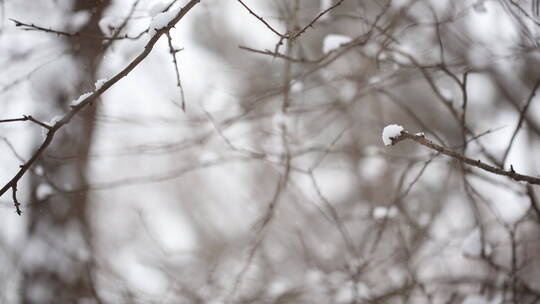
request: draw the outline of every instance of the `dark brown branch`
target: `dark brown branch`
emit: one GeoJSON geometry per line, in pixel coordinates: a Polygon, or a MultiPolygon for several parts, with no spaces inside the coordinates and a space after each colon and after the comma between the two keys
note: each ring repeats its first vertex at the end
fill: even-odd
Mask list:
{"type": "Polygon", "coordinates": [[[517,173],[515,171],[512,167],[508,170],[501,169],[487,164],[479,160],[475,160],[467,157],[461,154],[439,145],[426,138],[424,135],[413,135],[403,130],[399,136],[392,138],[392,145],[393,145],[403,140],[408,139],[412,140],[431,149],[453,158],[461,162],[484,170],[499,175],[506,176],[517,181],[524,181],[530,184],[540,185],[540,177],[529,176],[517,173]]]}
{"type": "Polygon", "coordinates": [[[3,186],[0,190],[0,196],[10,189],[17,185],[18,182],[49,146],[53,140],[57,131],[67,124],[83,109],[89,105],[113,85],[126,76],[148,56],[161,36],[165,34],[189,12],[201,0],[190,0],[184,7],[180,9],[175,17],[163,28],[156,31],[144,48],[145,49],[122,70],[109,80],[104,83],[100,88],[94,91],[84,98],[77,105],[72,105],[71,110],[66,113],[63,117],[52,126],[48,126],[48,132],[43,142],[37,150],[27,162],[21,166],[19,170],[12,179],[3,186]]]}
{"type": "Polygon", "coordinates": [[[30,24],[26,23],[10,18],[11,21],[14,22],[16,27],[20,27],[24,30],[29,31],[39,31],[58,35],[59,36],[64,36],[73,38],[74,37],[81,37],[90,39],[103,40],[125,40],[123,39],[136,40],[143,36],[147,31],[142,32],[135,36],[128,36],[127,34],[123,35],[115,35],[111,37],[90,34],[78,32],[71,33],[69,32],[39,26],[32,23],[30,24]]]}

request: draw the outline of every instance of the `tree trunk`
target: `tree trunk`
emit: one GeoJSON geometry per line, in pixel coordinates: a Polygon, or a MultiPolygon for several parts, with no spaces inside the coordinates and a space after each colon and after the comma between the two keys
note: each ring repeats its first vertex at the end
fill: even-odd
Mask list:
{"type": "MultiPolygon", "coordinates": [[[[20,294],[23,303],[75,303],[82,299],[100,301],[95,289],[94,274],[95,263],[92,251],[92,232],[87,215],[90,207],[87,192],[83,190],[74,194],[60,193],[43,197],[39,192],[43,192],[43,185],[48,183],[58,190],[85,189],[88,158],[94,131],[94,119],[98,103],[87,109],[55,138],[54,142],[47,155],[76,156],[74,161],[60,162],[44,156],[40,163],[46,173],[43,178],[37,177],[33,179],[33,192],[31,204],[26,210],[28,221],[26,246],[23,250],[23,261],[23,273],[20,294]]],[[[72,63],[76,65],[79,77],[72,80],[77,92],[83,93],[93,89],[97,70],[103,54],[104,48],[101,40],[80,38],[67,38],[64,43],[71,49],[72,63]]],[[[110,1],[106,0],[76,0],[73,6],[73,13],[88,12],[91,16],[79,31],[95,35],[102,35],[98,23],[110,1]]],[[[72,96],[62,89],[51,89],[49,96],[44,96],[43,103],[50,109],[67,109],[72,96]]],[[[62,77],[62,68],[58,68],[58,77],[62,77]]],[[[49,79],[52,84],[58,79],[49,79]]],[[[59,88],[51,84],[50,88],[59,88]]]]}

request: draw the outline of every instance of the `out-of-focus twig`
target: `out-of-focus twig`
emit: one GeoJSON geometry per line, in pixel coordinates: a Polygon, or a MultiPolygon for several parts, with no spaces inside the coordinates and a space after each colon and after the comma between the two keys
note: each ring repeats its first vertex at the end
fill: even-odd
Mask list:
{"type": "Polygon", "coordinates": [[[134,36],[130,36],[126,34],[122,35],[115,35],[111,37],[106,36],[102,36],[85,33],[77,32],[73,32],[73,33],[55,29],[42,27],[32,23],[27,23],[14,19],[9,18],[14,23],[16,27],[20,27],[24,30],[29,31],[39,31],[59,35],[57,36],[74,37],[80,37],[89,39],[104,40],[122,40],[126,39],[131,40],[136,40],[143,36],[147,31],[144,31],[134,36]]]}

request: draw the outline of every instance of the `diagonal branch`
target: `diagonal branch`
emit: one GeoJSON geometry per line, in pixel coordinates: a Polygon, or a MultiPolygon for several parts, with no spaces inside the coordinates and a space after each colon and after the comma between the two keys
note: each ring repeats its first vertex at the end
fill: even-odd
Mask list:
{"type": "Polygon", "coordinates": [[[248,12],[260,21],[270,30],[281,38],[284,39],[288,38],[288,36],[283,34],[282,34],[274,28],[260,16],[257,14],[248,6],[241,0],[237,0],[248,12]]]}
{"type": "Polygon", "coordinates": [[[467,157],[459,153],[437,144],[428,139],[422,134],[416,134],[418,135],[411,134],[406,131],[401,131],[400,135],[391,138],[393,145],[403,140],[407,139],[412,140],[424,146],[453,158],[461,162],[484,170],[499,175],[506,176],[517,181],[523,181],[531,184],[540,185],[540,177],[530,176],[516,173],[512,166],[510,166],[510,170],[506,170],[489,165],[479,160],[475,160],[467,157]]]}
{"type": "Polygon", "coordinates": [[[181,110],[185,112],[185,96],[184,91],[181,80],[179,70],[179,66],[178,61],[175,55],[183,49],[177,49],[173,46],[172,39],[172,38],[169,32],[166,33],[166,34],[168,41],[169,51],[172,57],[173,63],[175,70],[176,79],[179,90],[181,101],[181,106],[180,104],[181,110]]]}
{"type": "Polygon", "coordinates": [[[51,129],[51,126],[48,125],[34,118],[30,115],[23,115],[23,116],[19,118],[5,119],[0,120],[0,123],[5,123],[23,121],[30,121],[46,129],[51,129]]]}
{"type": "Polygon", "coordinates": [[[310,28],[314,27],[315,22],[332,10],[336,8],[341,5],[344,1],[345,0],[340,0],[331,6],[321,12],[314,18],[308,24],[298,31],[291,37],[293,40],[300,36],[301,35],[309,28],[310,28]]]}
{"type": "Polygon", "coordinates": [[[143,51],[135,58],[123,69],[93,92],[80,96],[81,100],[71,106],[71,110],[64,114],[64,116],[53,125],[48,127],[48,131],[44,140],[37,150],[25,164],[21,165],[19,170],[12,179],[7,182],[0,190],[0,197],[10,189],[15,189],[18,182],[24,175],[47,149],[52,142],[57,132],[68,123],[82,110],[89,105],[113,85],[126,76],[148,56],[161,36],[165,34],[177,23],[197,4],[202,0],[190,0],[185,6],[181,8],[172,20],[164,27],[156,31],[145,46],[143,51]]]}
{"type": "Polygon", "coordinates": [[[265,25],[268,29],[274,33],[282,39],[289,39],[294,40],[306,32],[309,28],[313,28],[315,23],[322,17],[329,12],[334,9],[341,5],[345,0],[340,0],[331,6],[321,12],[311,20],[308,24],[294,32],[289,32],[285,34],[281,33],[273,27],[261,16],[256,13],[247,5],[241,0],[237,0],[247,11],[265,25]]]}
{"type": "Polygon", "coordinates": [[[126,34],[122,35],[105,36],[95,35],[86,33],[78,32],[73,32],[73,33],[55,29],[50,28],[46,28],[32,23],[25,23],[21,21],[14,19],[10,18],[9,20],[14,22],[15,26],[21,28],[26,31],[39,31],[47,33],[54,34],[58,36],[63,36],[72,38],[75,37],[80,37],[90,39],[110,41],[113,40],[122,40],[126,39],[131,40],[136,40],[142,37],[147,31],[144,31],[134,36],[130,36],[126,34]]]}

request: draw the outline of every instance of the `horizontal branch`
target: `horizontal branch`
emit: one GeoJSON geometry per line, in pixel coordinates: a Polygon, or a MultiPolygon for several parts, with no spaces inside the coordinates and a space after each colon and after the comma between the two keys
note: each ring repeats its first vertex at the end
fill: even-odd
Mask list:
{"type": "Polygon", "coordinates": [[[540,185],[540,177],[537,177],[520,174],[515,171],[511,165],[510,170],[506,170],[489,165],[479,160],[475,160],[435,143],[428,139],[422,134],[411,134],[406,131],[401,131],[400,135],[391,138],[392,142],[392,145],[396,144],[401,141],[407,139],[412,140],[424,146],[455,159],[461,162],[484,170],[499,175],[506,176],[517,181],[523,181],[531,184],[540,185]]]}
{"type": "Polygon", "coordinates": [[[86,33],[78,32],[73,32],[73,33],[55,29],[42,27],[32,23],[31,24],[22,22],[15,19],[8,19],[14,23],[16,27],[20,27],[24,30],[29,31],[40,31],[53,34],[60,36],[73,37],[82,37],[90,39],[103,40],[121,40],[125,39],[132,40],[136,40],[143,36],[147,31],[142,32],[135,36],[128,36],[127,34],[123,35],[116,35],[111,37],[105,36],[95,35],[86,33]]]}
{"type": "Polygon", "coordinates": [[[346,0],[340,0],[326,9],[321,12],[311,20],[308,24],[301,28],[300,28],[293,32],[289,32],[285,34],[280,33],[278,30],[273,27],[261,16],[256,13],[247,5],[241,0],[237,0],[250,14],[256,18],[262,23],[271,31],[282,39],[290,39],[294,40],[306,32],[309,28],[313,28],[316,22],[325,15],[342,4],[346,0]]]}
{"type": "Polygon", "coordinates": [[[5,119],[0,120],[0,123],[18,122],[23,121],[30,121],[44,128],[49,129],[52,127],[34,118],[30,115],[23,115],[23,116],[19,118],[5,119]]]}

